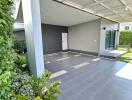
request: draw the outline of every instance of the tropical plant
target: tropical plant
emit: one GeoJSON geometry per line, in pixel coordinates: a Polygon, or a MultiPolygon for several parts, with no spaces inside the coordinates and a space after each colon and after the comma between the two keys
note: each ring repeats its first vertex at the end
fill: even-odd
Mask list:
{"type": "Polygon", "coordinates": [[[11,85],[14,74],[13,70],[14,68],[14,63],[16,56],[16,55],[13,48],[13,23],[14,21],[11,15],[12,15],[11,10],[12,4],[13,6],[13,1],[11,0],[0,0],[0,100],[12,100],[15,98],[13,97],[12,96],[12,89],[11,85]]]}
{"type": "MultiPolygon", "coordinates": [[[[56,96],[54,95],[56,94],[60,94],[61,92],[62,91],[58,89],[58,88],[61,83],[61,81],[56,81],[52,83],[50,83],[51,71],[50,73],[47,69],[45,72],[45,74],[43,74],[43,77],[39,79],[38,80],[37,84],[38,88],[38,91],[37,96],[41,98],[43,100],[57,100],[56,96]]],[[[36,82],[36,78],[34,82],[35,84],[36,82]]]]}

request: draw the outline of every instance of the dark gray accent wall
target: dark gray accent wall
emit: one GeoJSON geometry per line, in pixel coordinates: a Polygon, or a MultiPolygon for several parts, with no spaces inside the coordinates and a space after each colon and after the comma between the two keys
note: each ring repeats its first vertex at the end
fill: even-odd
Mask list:
{"type": "Polygon", "coordinates": [[[68,27],[61,26],[51,25],[46,24],[42,24],[42,34],[43,32],[42,36],[43,42],[44,52],[45,54],[49,53],[53,53],[62,51],[62,33],[65,32],[63,33],[68,33],[68,27]]]}
{"type": "MultiPolygon", "coordinates": [[[[68,33],[68,27],[61,26],[51,25],[46,24],[42,24],[42,34],[43,46],[44,54],[51,53],[53,53],[62,51],[62,33],[65,32],[63,33],[68,33]]],[[[15,39],[22,40],[26,39],[25,38],[25,34],[24,30],[20,30],[22,31],[15,31],[14,33],[15,39]]]]}
{"type": "Polygon", "coordinates": [[[16,40],[25,40],[25,31],[23,30],[18,30],[14,32],[14,36],[16,40]]]}

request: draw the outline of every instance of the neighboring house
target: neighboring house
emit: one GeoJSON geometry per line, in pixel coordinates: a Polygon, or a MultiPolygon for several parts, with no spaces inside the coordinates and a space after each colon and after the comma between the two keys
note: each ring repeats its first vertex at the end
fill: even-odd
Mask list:
{"type": "Polygon", "coordinates": [[[132,22],[127,22],[129,23],[121,23],[120,26],[120,30],[132,30],[132,22]]]}

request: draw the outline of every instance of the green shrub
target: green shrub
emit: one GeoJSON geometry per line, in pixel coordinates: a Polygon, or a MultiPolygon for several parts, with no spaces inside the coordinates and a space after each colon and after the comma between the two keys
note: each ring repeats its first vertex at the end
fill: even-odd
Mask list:
{"type": "Polygon", "coordinates": [[[28,71],[29,70],[28,65],[27,54],[22,53],[17,55],[16,66],[17,67],[23,71],[28,71]]]}
{"type": "Polygon", "coordinates": [[[16,80],[14,80],[13,84],[14,90],[16,94],[16,96],[18,100],[22,100],[22,98],[24,98],[23,100],[57,100],[56,96],[54,95],[56,94],[60,94],[61,92],[58,87],[59,87],[59,86],[61,82],[59,81],[58,81],[51,83],[50,80],[51,74],[50,72],[46,70],[45,73],[42,78],[38,78],[33,76],[29,76],[29,74],[27,73],[23,73],[22,75],[22,73],[19,75],[17,75],[16,80]]]}
{"type": "Polygon", "coordinates": [[[33,98],[34,97],[33,88],[31,84],[29,83],[25,83],[28,82],[33,78],[29,75],[29,73],[28,72],[24,72],[22,71],[18,68],[16,69],[17,73],[17,74],[13,81],[12,86],[12,87],[16,96],[16,94],[22,94],[20,95],[27,96],[29,98],[33,98]]]}
{"type": "Polygon", "coordinates": [[[26,53],[27,49],[26,48],[26,41],[24,40],[15,40],[14,43],[14,48],[17,53],[26,53]]]}
{"type": "Polygon", "coordinates": [[[42,78],[38,78],[33,76],[30,76],[28,69],[27,63],[27,59],[26,54],[20,54],[16,55],[18,56],[17,58],[15,72],[16,70],[16,75],[13,81],[12,86],[14,90],[15,95],[16,93],[16,98],[19,100],[56,100],[56,96],[54,96],[54,94],[58,94],[60,93],[60,89],[59,91],[58,87],[60,85],[60,81],[57,81],[53,83],[48,82],[50,81],[50,79],[51,73],[46,70],[45,73],[42,78]]]}
{"type": "Polygon", "coordinates": [[[11,18],[12,13],[11,12],[11,8],[13,4],[12,0],[0,0],[0,100],[14,100],[14,98],[12,94],[12,89],[11,85],[13,77],[15,73],[14,72],[14,67],[15,63],[14,63],[16,56],[16,55],[13,49],[13,23],[14,21],[12,17],[11,18]]]}
{"type": "Polygon", "coordinates": [[[54,95],[62,93],[61,92],[59,88],[58,90],[58,88],[61,83],[61,81],[56,81],[52,83],[50,83],[50,81],[51,73],[47,70],[46,70],[44,75],[43,73],[43,77],[37,80],[37,81],[36,83],[36,78],[33,83],[33,84],[37,84],[34,86],[37,86],[37,92],[38,90],[37,97],[39,97],[43,100],[57,100],[56,96],[54,95]]]}
{"type": "Polygon", "coordinates": [[[120,45],[130,45],[132,48],[132,31],[128,30],[123,30],[125,31],[121,31],[120,34],[120,45]]]}

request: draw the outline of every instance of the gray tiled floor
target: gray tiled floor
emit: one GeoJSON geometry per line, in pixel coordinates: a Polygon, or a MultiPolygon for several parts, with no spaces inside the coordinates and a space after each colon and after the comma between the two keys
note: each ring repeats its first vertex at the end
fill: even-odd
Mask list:
{"type": "MultiPolygon", "coordinates": [[[[63,81],[60,87],[63,91],[61,95],[58,96],[58,100],[132,100],[132,81],[115,75],[117,73],[123,68],[128,65],[126,63],[120,62],[113,60],[102,58],[98,58],[94,56],[79,55],[74,53],[70,53],[61,53],[55,54],[52,56],[45,56],[46,60],[50,61],[51,62],[45,65],[48,70],[54,73],[63,70],[67,71],[67,73],[58,77],[52,79],[52,81],[59,80],[63,81]],[[80,65],[87,62],[88,64],[89,65],[85,65],[79,68],[80,69],[76,69],[72,66],[80,65]],[[70,57],[67,59],[65,59],[57,61],[57,59],[65,58],[66,57],[70,57]]],[[[131,72],[132,74],[132,69],[131,72]]]]}

